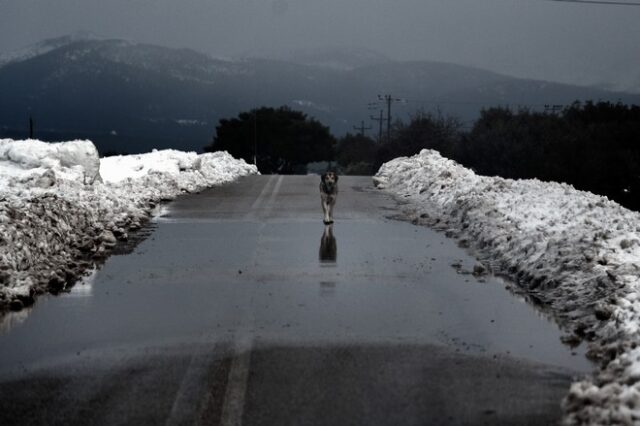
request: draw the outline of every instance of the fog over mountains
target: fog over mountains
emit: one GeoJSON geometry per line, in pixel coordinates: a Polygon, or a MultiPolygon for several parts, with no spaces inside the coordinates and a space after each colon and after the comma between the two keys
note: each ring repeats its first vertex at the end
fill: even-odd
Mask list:
{"type": "Polygon", "coordinates": [[[392,117],[403,119],[420,109],[454,114],[469,126],[482,107],[496,105],[527,106],[541,111],[546,104],[567,104],[577,100],[609,100],[640,104],[640,95],[612,92],[601,89],[514,78],[474,68],[428,61],[410,62],[391,61],[375,52],[355,49],[330,49],[299,51],[285,59],[219,59],[188,49],[174,49],[120,40],[104,40],[82,34],[45,41],[24,51],[0,57],[0,137],[27,137],[29,115],[34,119],[37,137],[48,140],[64,140],[72,138],[90,138],[103,151],[113,150],[133,153],[168,147],[199,150],[211,140],[218,120],[255,107],[288,105],[320,120],[337,135],[350,131],[363,120],[370,126],[369,115],[378,115],[382,105],[368,105],[378,100],[378,95],[387,93],[400,100],[392,105],[392,117]]]}

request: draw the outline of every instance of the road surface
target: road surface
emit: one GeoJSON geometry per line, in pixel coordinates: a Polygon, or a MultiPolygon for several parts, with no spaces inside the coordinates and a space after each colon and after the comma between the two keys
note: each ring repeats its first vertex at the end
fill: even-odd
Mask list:
{"type": "Polygon", "coordinates": [[[493,277],[476,278],[453,269],[472,269],[475,262],[451,240],[428,229],[388,218],[399,213],[398,203],[372,187],[370,177],[342,177],[333,228],[323,226],[317,176],[255,176],[198,194],[184,196],[161,209],[150,236],[129,254],[111,257],[104,266],[67,295],[41,297],[33,308],[4,318],[0,334],[0,425],[26,424],[97,425],[129,424],[170,425],[196,424],[249,425],[431,424],[545,425],[558,421],[561,400],[573,378],[591,370],[580,348],[570,349],[559,342],[560,331],[546,317],[506,290],[504,283],[493,277]]]}

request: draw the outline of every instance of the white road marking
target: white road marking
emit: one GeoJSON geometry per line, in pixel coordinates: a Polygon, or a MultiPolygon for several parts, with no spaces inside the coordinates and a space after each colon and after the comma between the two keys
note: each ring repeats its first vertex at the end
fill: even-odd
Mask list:
{"type": "Polygon", "coordinates": [[[251,207],[251,210],[255,210],[259,207],[268,191],[268,188],[273,181],[275,180],[276,176],[277,175],[271,175],[269,179],[267,181],[261,192],[254,202],[251,207]]]}
{"type": "Polygon", "coordinates": [[[220,425],[225,426],[241,426],[244,409],[249,373],[252,344],[252,335],[245,335],[243,339],[236,342],[235,356],[232,361],[229,372],[228,381],[223,404],[220,425]]]}
{"type": "Polygon", "coordinates": [[[265,215],[268,215],[274,207],[276,198],[279,193],[280,187],[281,187],[284,176],[280,175],[278,180],[272,192],[268,202],[265,208],[265,215]]]}
{"type": "MultiPolygon", "coordinates": [[[[253,333],[249,331],[248,327],[244,327],[244,332],[238,338],[235,343],[235,355],[231,362],[228,376],[228,380],[223,402],[220,425],[225,426],[241,426],[245,403],[249,373],[253,340],[253,333]]],[[[251,207],[251,211],[245,216],[245,219],[255,219],[257,211],[262,205],[271,184],[276,178],[276,175],[272,175],[251,207]]],[[[271,192],[269,199],[266,204],[264,210],[265,215],[269,214],[273,207],[283,181],[283,176],[279,176],[271,192]]],[[[247,312],[248,319],[244,322],[248,325],[252,325],[254,321],[251,312],[247,312]]],[[[254,256],[258,256],[257,248],[254,256]]],[[[256,260],[254,257],[254,265],[256,260]]]]}
{"type": "Polygon", "coordinates": [[[175,398],[170,414],[164,425],[169,426],[191,424],[197,424],[202,410],[208,396],[208,373],[213,361],[214,350],[214,346],[212,345],[193,355],[175,398]]]}

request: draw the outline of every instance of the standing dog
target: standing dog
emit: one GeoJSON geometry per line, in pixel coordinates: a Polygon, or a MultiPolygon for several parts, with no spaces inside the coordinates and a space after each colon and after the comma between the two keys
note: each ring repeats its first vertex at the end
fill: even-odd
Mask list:
{"type": "Polygon", "coordinates": [[[324,223],[329,224],[333,223],[333,209],[337,200],[338,188],[337,182],[339,178],[335,172],[329,171],[322,175],[321,178],[320,188],[321,200],[324,216],[324,223]]]}

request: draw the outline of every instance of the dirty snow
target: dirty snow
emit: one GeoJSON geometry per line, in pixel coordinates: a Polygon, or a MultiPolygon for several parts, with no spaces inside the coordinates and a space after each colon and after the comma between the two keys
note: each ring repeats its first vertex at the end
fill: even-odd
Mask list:
{"type": "Polygon", "coordinates": [[[152,209],[158,202],[171,199],[184,192],[193,192],[234,180],[245,175],[258,173],[256,168],[223,152],[200,154],[170,150],[156,151],[146,154],[100,158],[94,145],[89,141],[76,141],[57,143],[47,143],[34,140],[17,141],[0,138],[0,310],[10,308],[16,310],[32,303],[37,294],[47,291],[61,291],[71,284],[97,261],[106,257],[118,240],[128,240],[128,233],[139,228],[149,218],[152,209]]]}
{"type": "Polygon", "coordinates": [[[419,155],[394,159],[381,167],[374,179],[377,186],[406,199],[408,211],[414,222],[439,228],[458,238],[461,244],[473,248],[490,269],[512,277],[520,289],[534,297],[553,313],[567,334],[562,340],[575,344],[583,339],[589,342],[589,355],[600,362],[600,369],[591,377],[573,384],[563,403],[564,424],[640,424],[640,214],[628,210],[604,197],[577,190],[570,185],[534,180],[517,180],[480,176],[431,150],[423,150],[419,155]]]}

